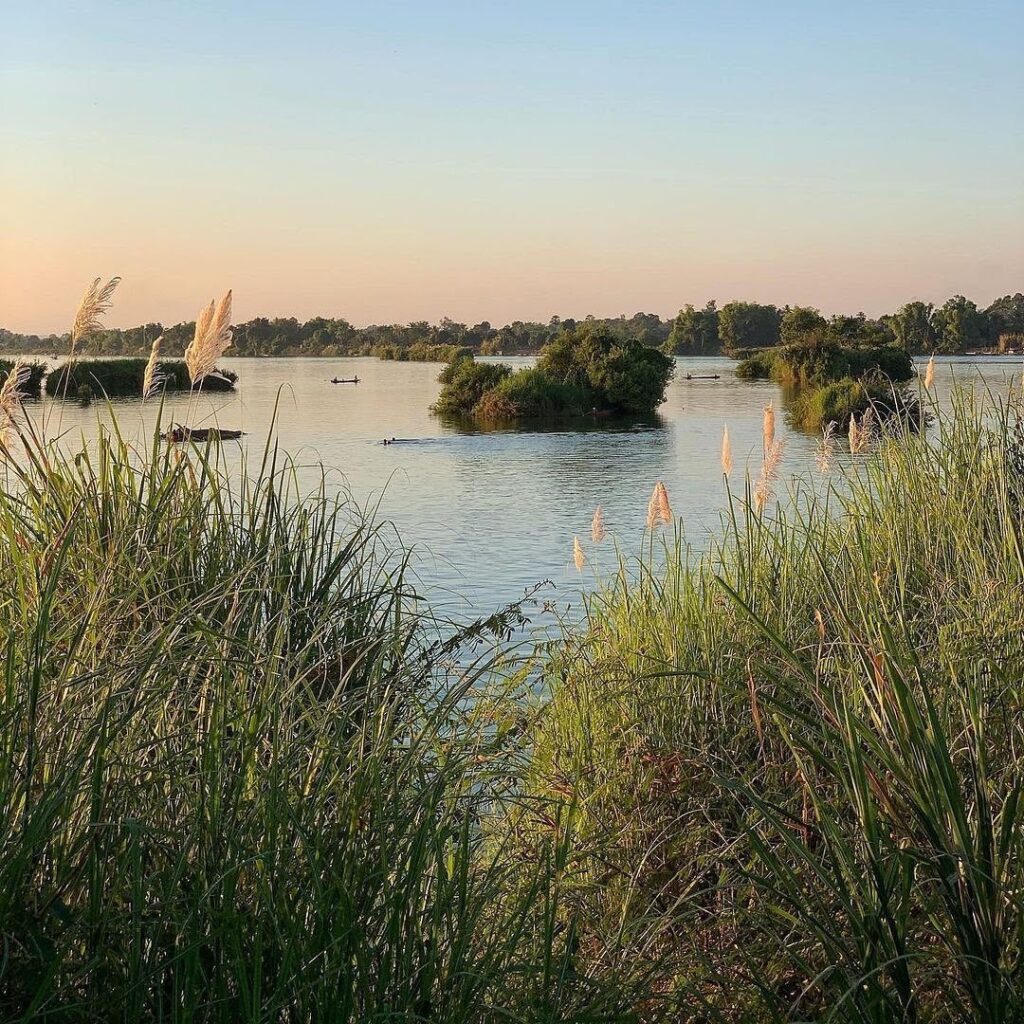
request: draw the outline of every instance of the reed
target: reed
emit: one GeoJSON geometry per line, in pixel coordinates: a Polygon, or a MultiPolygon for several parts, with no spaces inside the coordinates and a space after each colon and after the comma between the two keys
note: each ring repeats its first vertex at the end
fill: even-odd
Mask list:
{"type": "Polygon", "coordinates": [[[586,564],[586,557],[578,537],[575,535],[573,543],[573,560],[575,567],[578,572],[582,572],[586,564]]]}
{"type": "Polygon", "coordinates": [[[723,431],[723,437],[721,455],[721,464],[723,475],[727,478],[730,476],[733,468],[733,459],[730,439],[727,424],[723,431]]]}
{"type": "Polygon", "coordinates": [[[626,562],[587,603],[587,620],[553,651],[546,675],[552,697],[532,739],[532,778],[536,796],[570,800],[574,845],[599,844],[598,855],[578,861],[576,898],[591,908],[589,939],[615,928],[625,944],[660,929],[674,982],[673,1019],[687,1021],[1006,1022],[1024,1015],[1024,834],[1017,692],[1024,669],[1019,594],[1024,584],[1024,431],[1018,402],[960,393],[927,435],[880,436],[870,456],[842,466],[823,493],[819,482],[798,493],[769,520],[745,502],[733,503],[712,550],[699,558],[677,542],[663,558],[626,562]]]}
{"type": "Polygon", "coordinates": [[[145,367],[141,392],[144,400],[150,397],[165,379],[164,374],[160,372],[159,358],[162,339],[162,335],[152,343],[150,355],[145,367]]]}
{"type": "Polygon", "coordinates": [[[231,326],[232,293],[230,289],[219,302],[212,301],[197,316],[193,339],[185,349],[184,360],[194,387],[201,387],[204,380],[216,374],[216,363],[231,344],[231,326]]]}
{"type": "Polygon", "coordinates": [[[774,445],[776,431],[775,412],[772,401],[764,408],[763,419],[763,454],[766,461],[774,445]]]}
{"type": "Polygon", "coordinates": [[[592,541],[596,544],[602,543],[606,536],[606,531],[602,507],[599,505],[595,510],[592,520],[591,529],[591,535],[592,541]]]}

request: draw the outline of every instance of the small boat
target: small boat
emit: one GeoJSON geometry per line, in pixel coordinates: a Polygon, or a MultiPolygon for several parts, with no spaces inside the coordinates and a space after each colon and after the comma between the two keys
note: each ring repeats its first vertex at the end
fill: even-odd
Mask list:
{"type": "Polygon", "coordinates": [[[689,373],[685,375],[685,380],[719,380],[721,376],[717,374],[711,375],[697,375],[689,373]]]}
{"type": "Polygon", "coordinates": [[[356,377],[349,379],[339,378],[335,377],[330,380],[329,383],[336,384],[345,384],[347,383],[356,384],[360,383],[360,378],[356,377]]]}
{"type": "Polygon", "coordinates": [[[241,430],[236,430],[217,428],[190,428],[176,425],[162,436],[165,440],[172,443],[181,443],[187,441],[195,441],[202,442],[213,439],[224,440],[240,438],[245,433],[241,430]]]}

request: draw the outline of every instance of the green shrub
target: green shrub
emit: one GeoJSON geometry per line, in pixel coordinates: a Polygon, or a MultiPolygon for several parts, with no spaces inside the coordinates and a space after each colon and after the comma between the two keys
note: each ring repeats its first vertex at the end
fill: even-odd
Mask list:
{"type": "Polygon", "coordinates": [[[771,379],[774,375],[775,364],[777,357],[777,349],[765,349],[763,350],[750,350],[742,356],[734,371],[736,376],[742,379],[771,379]]]}
{"type": "Polygon", "coordinates": [[[453,416],[469,416],[485,393],[510,375],[512,369],[504,364],[478,363],[471,357],[460,356],[448,364],[439,376],[443,388],[432,410],[439,414],[453,416]]]}
{"type": "MultiPolygon", "coordinates": [[[[67,395],[73,397],[85,386],[91,387],[96,394],[111,397],[141,397],[147,359],[139,358],[120,358],[116,359],[78,360],[63,364],[48,376],[46,382],[46,394],[57,397],[67,395]]],[[[162,360],[159,367],[164,379],[163,387],[167,390],[190,390],[191,384],[185,363],[180,360],[162,360]]],[[[217,368],[216,375],[210,375],[201,382],[202,391],[234,391],[237,376],[234,372],[217,368]]]]}
{"type": "MultiPolygon", "coordinates": [[[[23,393],[26,397],[37,398],[41,396],[42,383],[47,370],[47,363],[36,360],[28,363],[29,371],[22,388],[23,393]]],[[[0,359],[0,386],[4,382],[15,363],[15,360],[0,359]]]]}
{"type": "Polygon", "coordinates": [[[587,411],[585,404],[585,394],[581,389],[565,384],[554,383],[539,367],[522,368],[512,373],[482,395],[473,410],[475,416],[483,420],[504,421],[519,419],[533,419],[537,420],[582,415],[587,411]]]}

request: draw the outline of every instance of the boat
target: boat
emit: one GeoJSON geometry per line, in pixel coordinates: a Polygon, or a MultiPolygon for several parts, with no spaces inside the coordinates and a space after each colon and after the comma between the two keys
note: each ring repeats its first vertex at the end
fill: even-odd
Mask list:
{"type": "Polygon", "coordinates": [[[220,440],[237,439],[244,435],[244,431],[219,428],[190,428],[176,425],[162,436],[165,440],[172,443],[181,443],[187,441],[197,441],[202,442],[214,439],[220,440]]]}
{"type": "Polygon", "coordinates": [[[360,383],[360,378],[355,377],[350,379],[338,378],[334,378],[329,381],[329,383],[336,384],[344,384],[349,383],[356,384],[360,383]]]}
{"type": "Polygon", "coordinates": [[[711,375],[697,375],[688,373],[684,376],[686,380],[719,380],[721,376],[717,374],[711,375]]]}

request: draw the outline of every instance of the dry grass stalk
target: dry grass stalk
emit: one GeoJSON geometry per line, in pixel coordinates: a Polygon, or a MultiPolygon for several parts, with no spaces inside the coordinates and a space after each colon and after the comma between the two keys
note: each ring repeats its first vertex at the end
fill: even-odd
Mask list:
{"type": "Polygon", "coordinates": [[[162,335],[153,342],[149,359],[145,371],[142,392],[143,400],[147,399],[163,382],[164,376],[159,370],[159,355],[163,336],[162,335]]]}
{"type": "Polygon", "coordinates": [[[836,421],[830,421],[823,430],[817,454],[817,463],[820,471],[824,474],[830,472],[834,460],[835,446],[836,421]]]}
{"type": "Polygon", "coordinates": [[[15,423],[15,416],[26,393],[25,389],[30,373],[30,368],[24,357],[19,357],[9,372],[0,389],[0,442],[5,442],[9,431],[15,423]]]}
{"type": "Polygon", "coordinates": [[[784,445],[782,441],[773,441],[772,446],[768,451],[763,462],[760,475],[753,492],[754,504],[757,513],[761,514],[773,496],[775,483],[782,458],[784,445]]]}
{"type": "Polygon", "coordinates": [[[600,505],[596,509],[593,516],[591,528],[591,536],[594,543],[600,543],[605,539],[606,533],[603,516],[603,511],[600,505]]]}
{"type": "Polygon", "coordinates": [[[231,318],[232,294],[230,289],[218,303],[211,302],[197,316],[194,338],[185,350],[184,357],[193,387],[214,372],[217,361],[230,345],[232,336],[230,324],[231,318]]]}
{"type": "Polygon", "coordinates": [[[772,401],[768,404],[764,409],[763,424],[763,449],[764,457],[766,460],[774,444],[776,431],[775,422],[775,412],[772,401]]]}
{"type": "Polygon", "coordinates": [[[733,468],[733,462],[731,446],[727,424],[724,429],[723,436],[721,458],[721,463],[723,474],[727,477],[729,477],[733,468]]]}
{"type": "Polygon", "coordinates": [[[931,355],[926,368],[924,383],[925,389],[930,391],[934,385],[935,367],[934,355],[931,355]]]}
{"type": "Polygon", "coordinates": [[[70,356],[74,355],[77,344],[102,327],[102,315],[110,308],[113,293],[120,282],[120,277],[114,276],[103,286],[101,278],[96,278],[87,289],[80,303],[74,319],[70,336],[70,356]]]}
{"type": "Polygon", "coordinates": [[[573,551],[573,560],[577,571],[582,572],[586,564],[586,558],[582,547],[579,540],[578,536],[574,536],[573,551]]]}

